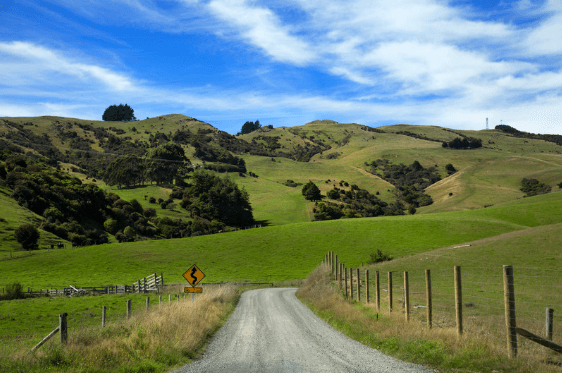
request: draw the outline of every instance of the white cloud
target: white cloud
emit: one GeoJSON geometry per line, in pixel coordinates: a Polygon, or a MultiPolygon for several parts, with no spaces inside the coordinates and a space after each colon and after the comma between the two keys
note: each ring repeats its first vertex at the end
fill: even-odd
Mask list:
{"type": "Polygon", "coordinates": [[[8,67],[8,71],[4,70],[1,74],[4,84],[26,84],[43,83],[48,80],[55,84],[55,76],[78,78],[82,82],[101,83],[111,90],[120,92],[133,90],[135,88],[131,80],[124,75],[95,65],[76,62],[60,53],[29,42],[13,41],[15,42],[0,42],[0,64],[8,67]]]}
{"type": "Polygon", "coordinates": [[[528,53],[534,55],[558,55],[562,54],[562,13],[557,13],[549,18],[539,26],[531,31],[526,38],[523,44],[527,47],[528,53]]]}
{"type": "Polygon", "coordinates": [[[208,8],[212,14],[224,21],[235,27],[245,40],[251,44],[263,50],[268,55],[279,61],[292,63],[298,65],[303,65],[315,60],[315,55],[310,45],[302,40],[298,37],[291,34],[290,28],[282,25],[278,17],[269,9],[262,7],[252,6],[244,0],[213,0],[208,4],[208,8]]]}

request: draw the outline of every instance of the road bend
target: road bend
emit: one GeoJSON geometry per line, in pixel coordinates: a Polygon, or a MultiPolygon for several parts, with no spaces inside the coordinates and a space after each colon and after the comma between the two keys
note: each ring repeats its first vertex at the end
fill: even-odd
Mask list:
{"type": "Polygon", "coordinates": [[[432,372],[432,370],[413,364],[404,362],[385,355],[345,336],[331,327],[315,315],[295,297],[296,288],[271,288],[248,291],[243,294],[237,307],[228,321],[215,336],[199,359],[174,371],[178,373],[226,372],[231,373],[268,372],[332,372],[336,373],[349,372],[432,372]]]}

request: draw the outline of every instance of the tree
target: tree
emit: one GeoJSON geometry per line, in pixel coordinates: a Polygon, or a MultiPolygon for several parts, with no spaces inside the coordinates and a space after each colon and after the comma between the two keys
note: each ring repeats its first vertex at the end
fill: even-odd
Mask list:
{"type": "Polygon", "coordinates": [[[136,155],[133,154],[120,157],[110,164],[107,167],[103,175],[103,179],[109,186],[117,185],[120,189],[123,184],[128,187],[131,185],[141,184],[145,181],[144,164],[136,155]]]}
{"type": "Polygon", "coordinates": [[[183,149],[180,145],[173,143],[167,143],[149,151],[147,155],[148,159],[145,164],[146,176],[152,181],[156,181],[157,184],[164,183],[172,184],[173,180],[186,170],[186,166],[191,165],[190,160],[186,157],[183,149]]]}
{"type": "Polygon", "coordinates": [[[451,163],[447,164],[446,163],[445,169],[449,175],[451,175],[455,173],[456,171],[457,173],[457,171],[451,163]]]}
{"type": "Polygon", "coordinates": [[[105,121],[131,121],[136,120],[134,114],[134,110],[127,104],[122,104],[118,105],[112,105],[106,108],[101,118],[105,121]]]}
{"type": "Polygon", "coordinates": [[[305,185],[303,186],[302,193],[304,195],[305,199],[313,201],[322,199],[322,196],[319,188],[311,181],[310,181],[305,185]]]}
{"type": "Polygon", "coordinates": [[[243,124],[240,134],[247,134],[252,132],[260,128],[261,128],[261,123],[260,125],[259,120],[256,120],[256,123],[248,121],[243,124]]]}
{"type": "Polygon", "coordinates": [[[21,244],[24,250],[31,250],[38,249],[37,242],[40,236],[40,234],[36,227],[30,224],[23,224],[16,229],[15,234],[16,241],[21,244]]]}

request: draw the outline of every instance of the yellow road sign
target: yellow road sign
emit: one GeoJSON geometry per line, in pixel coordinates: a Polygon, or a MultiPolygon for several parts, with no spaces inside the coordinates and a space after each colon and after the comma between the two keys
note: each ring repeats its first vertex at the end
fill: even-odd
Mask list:
{"type": "Polygon", "coordinates": [[[205,276],[201,270],[194,264],[194,265],[187,270],[183,275],[183,276],[192,286],[196,286],[205,276]]]}
{"type": "Polygon", "coordinates": [[[185,289],[184,287],[184,292],[187,293],[202,293],[203,288],[191,287],[193,288],[186,287],[185,289]]]}

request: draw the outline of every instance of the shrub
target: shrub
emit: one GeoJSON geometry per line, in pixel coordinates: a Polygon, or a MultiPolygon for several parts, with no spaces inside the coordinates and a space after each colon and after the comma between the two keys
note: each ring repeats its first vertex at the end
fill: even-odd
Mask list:
{"type": "Polygon", "coordinates": [[[155,197],[150,197],[149,199],[149,203],[154,204],[156,203],[156,201],[155,197]]]}
{"type": "Polygon", "coordinates": [[[37,242],[40,236],[39,232],[36,227],[30,224],[23,224],[16,229],[15,233],[15,237],[18,243],[22,245],[23,249],[28,250],[38,249],[37,242]]]}
{"type": "Polygon", "coordinates": [[[156,216],[156,210],[153,208],[146,208],[144,211],[144,215],[147,219],[148,218],[156,216]]]}
{"type": "Polygon", "coordinates": [[[367,263],[373,264],[391,260],[394,259],[390,255],[382,253],[381,249],[377,249],[376,252],[374,252],[370,254],[370,258],[367,263]]]}
{"type": "Polygon", "coordinates": [[[129,239],[134,239],[136,235],[136,231],[131,226],[127,226],[124,230],[124,235],[129,239]]]}
{"type": "Polygon", "coordinates": [[[7,300],[17,299],[21,299],[25,298],[25,296],[23,292],[23,287],[20,283],[16,282],[15,283],[9,284],[6,287],[6,294],[3,298],[7,300]]]}
{"type": "Polygon", "coordinates": [[[416,212],[417,211],[414,205],[410,205],[410,208],[409,206],[408,211],[410,215],[414,215],[416,212]]]}
{"type": "Polygon", "coordinates": [[[327,192],[327,197],[331,199],[339,200],[340,198],[340,194],[336,189],[332,189],[327,192]]]}
{"type": "Polygon", "coordinates": [[[550,193],[551,189],[551,186],[540,182],[536,179],[529,179],[523,178],[521,184],[522,182],[522,187],[520,190],[526,193],[526,196],[534,196],[534,195],[550,193]]]}

